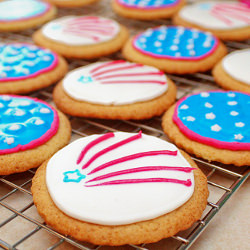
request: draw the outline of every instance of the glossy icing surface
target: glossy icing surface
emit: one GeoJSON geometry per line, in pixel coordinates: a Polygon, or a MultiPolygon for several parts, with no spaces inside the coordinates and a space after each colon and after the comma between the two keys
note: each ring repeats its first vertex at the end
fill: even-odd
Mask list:
{"type": "Polygon", "coordinates": [[[117,1],[119,4],[129,8],[144,9],[150,9],[161,8],[172,7],[179,3],[181,1],[179,0],[117,0],[117,1]]]}
{"type": "Polygon", "coordinates": [[[40,48],[34,45],[28,44],[20,44],[17,43],[13,44],[0,44],[0,86],[2,82],[19,80],[23,80],[28,78],[37,76],[42,73],[49,71],[56,67],[58,63],[58,57],[55,53],[45,49],[40,48]]]}
{"type": "Polygon", "coordinates": [[[75,141],[56,153],[49,161],[47,165],[46,176],[46,182],[50,195],[58,208],[71,217],[88,222],[104,225],[121,225],[151,219],[174,210],[186,202],[192,195],[194,188],[194,182],[193,169],[174,145],[154,137],[139,133],[135,134],[131,133],[118,132],[101,135],[92,135],[75,141]]]}
{"type": "Polygon", "coordinates": [[[117,61],[103,62],[91,64],[74,70],[67,74],[63,81],[63,87],[66,93],[73,98],[80,101],[84,101],[97,104],[108,105],[124,105],[153,99],[163,94],[168,89],[167,79],[164,73],[153,67],[141,65],[141,64],[132,63],[121,60],[117,60],[117,61]]]}
{"type": "Polygon", "coordinates": [[[179,13],[179,16],[183,19],[190,22],[206,28],[216,29],[220,30],[221,29],[229,29],[242,28],[246,27],[250,25],[250,8],[245,4],[234,1],[225,1],[221,2],[217,1],[209,1],[207,2],[197,3],[190,5],[185,6],[179,13]]]}
{"type": "Polygon", "coordinates": [[[246,49],[242,50],[237,50],[227,55],[222,61],[222,66],[226,73],[235,79],[244,83],[250,85],[250,49],[246,49]]]}
{"type": "Polygon", "coordinates": [[[162,26],[151,29],[149,29],[135,37],[132,42],[134,48],[144,54],[154,57],[159,58],[163,58],[175,60],[198,60],[204,58],[212,53],[217,47],[218,43],[218,39],[211,34],[207,32],[203,32],[195,29],[190,29],[178,26],[162,26]]]}
{"type": "Polygon", "coordinates": [[[51,7],[52,6],[47,3],[39,1],[31,0],[6,0],[8,1],[4,1],[0,2],[0,22],[6,22],[13,21],[35,17],[43,14],[51,8],[51,7]]]}
{"type": "Polygon", "coordinates": [[[111,40],[119,33],[120,29],[119,24],[113,20],[105,18],[94,16],[67,16],[65,17],[59,18],[48,23],[42,28],[42,32],[44,36],[52,40],[65,44],[74,46],[89,45],[96,44],[104,42],[111,40]]]}
{"type": "Polygon", "coordinates": [[[58,115],[57,113],[51,106],[40,100],[27,97],[6,95],[0,95],[0,154],[7,154],[25,150],[33,148],[39,146],[47,141],[57,132],[59,124],[58,115]]]}
{"type": "Polygon", "coordinates": [[[173,119],[183,134],[184,134],[191,139],[217,148],[222,148],[232,150],[250,150],[250,117],[249,113],[250,103],[250,96],[247,94],[231,91],[211,91],[192,95],[182,98],[177,104],[173,118],[173,119]]]}

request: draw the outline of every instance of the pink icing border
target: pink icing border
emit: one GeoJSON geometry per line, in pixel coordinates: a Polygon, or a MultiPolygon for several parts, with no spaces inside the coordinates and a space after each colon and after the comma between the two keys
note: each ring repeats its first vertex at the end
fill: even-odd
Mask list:
{"type": "Polygon", "coordinates": [[[37,98],[32,98],[27,96],[7,95],[0,95],[1,96],[8,96],[16,98],[23,98],[30,99],[37,102],[44,104],[49,107],[53,111],[54,115],[54,120],[52,124],[51,123],[51,128],[43,135],[39,138],[35,140],[34,140],[29,143],[25,145],[19,145],[14,148],[10,149],[0,150],[0,155],[8,154],[35,148],[36,147],[41,145],[48,141],[49,139],[57,133],[59,126],[59,117],[57,111],[49,104],[37,98]]]}
{"type": "MultiPolygon", "coordinates": [[[[136,50],[143,54],[156,58],[165,59],[169,59],[179,61],[196,61],[201,60],[206,57],[212,54],[217,48],[219,44],[219,39],[215,36],[212,34],[211,34],[215,39],[215,43],[214,47],[210,51],[203,55],[195,58],[191,58],[185,57],[178,58],[170,56],[164,55],[155,55],[154,53],[145,51],[142,49],[136,47],[134,43],[135,43],[135,41],[141,34],[145,32],[146,31],[144,31],[133,37],[132,42],[132,47],[136,50]]],[[[179,27],[177,26],[170,25],[165,27],[171,27],[179,27]]],[[[160,27],[161,26],[156,26],[158,27],[151,28],[154,30],[160,27]]],[[[184,27],[185,29],[192,30],[192,29],[184,27]]],[[[204,31],[200,30],[198,31],[205,33],[204,31]]]]}
{"type": "Polygon", "coordinates": [[[116,4],[123,6],[130,9],[141,10],[145,11],[146,10],[154,10],[163,9],[170,8],[179,4],[180,2],[180,0],[178,0],[174,3],[169,3],[171,4],[161,6],[153,7],[146,7],[140,8],[133,6],[131,6],[125,3],[121,3],[120,0],[115,0],[116,4]]]}
{"type": "MultiPolygon", "coordinates": [[[[42,69],[34,73],[27,76],[15,77],[6,78],[0,79],[0,83],[3,82],[16,81],[23,80],[36,77],[41,74],[44,73],[48,72],[52,70],[58,65],[59,59],[58,55],[55,52],[51,51],[49,52],[55,57],[53,63],[49,67],[45,68],[42,69]]],[[[24,43],[10,43],[5,45],[20,45],[31,46],[35,46],[44,51],[45,50],[47,50],[47,48],[43,48],[35,45],[34,44],[24,43]]]]}
{"type": "Polygon", "coordinates": [[[25,17],[13,20],[5,20],[5,21],[0,19],[0,23],[7,23],[16,22],[24,20],[28,20],[38,17],[42,16],[49,11],[52,7],[52,5],[48,3],[43,1],[38,1],[41,2],[46,5],[46,8],[44,12],[37,15],[34,15],[29,17],[25,17]]]}
{"type": "MultiPolygon", "coordinates": [[[[250,148],[250,143],[238,142],[226,142],[220,141],[216,139],[211,138],[202,136],[194,132],[184,125],[178,116],[178,111],[177,113],[178,108],[182,102],[191,96],[198,95],[203,92],[199,92],[197,93],[188,95],[180,99],[176,104],[176,106],[174,111],[173,120],[183,134],[187,136],[190,139],[198,142],[204,144],[217,148],[222,149],[227,149],[235,151],[242,150],[249,150],[250,148]]],[[[206,91],[209,92],[207,93],[216,92],[228,93],[232,91],[227,91],[216,90],[212,91],[206,91]]],[[[233,91],[239,93],[246,94],[250,96],[250,94],[237,91],[233,91]]]]}

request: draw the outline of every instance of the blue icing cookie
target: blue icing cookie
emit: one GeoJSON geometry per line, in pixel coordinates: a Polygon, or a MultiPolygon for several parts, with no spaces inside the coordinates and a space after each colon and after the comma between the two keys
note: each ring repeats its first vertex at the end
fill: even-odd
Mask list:
{"type": "Polygon", "coordinates": [[[179,102],[174,117],[174,121],[184,134],[193,139],[212,146],[220,148],[225,148],[233,150],[250,150],[250,95],[238,92],[231,92],[215,91],[213,92],[205,92],[189,96],[179,102]]]}
{"type": "Polygon", "coordinates": [[[169,7],[178,3],[180,1],[178,0],[118,0],[119,4],[125,5],[129,7],[142,8],[152,8],[169,7]]]}
{"type": "Polygon", "coordinates": [[[198,30],[175,26],[161,26],[151,29],[149,29],[134,38],[133,43],[134,48],[138,50],[142,53],[153,57],[162,58],[166,58],[178,60],[194,60],[201,59],[207,56],[213,52],[216,48],[218,44],[218,39],[211,34],[207,32],[203,32],[198,30]]]}
{"type": "Polygon", "coordinates": [[[3,81],[19,80],[35,76],[41,73],[51,69],[57,65],[57,61],[58,59],[56,55],[52,52],[48,50],[45,50],[33,45],[23,44],[2,44],[0,47],[0,82],[3,81]]]}
{"type": "Polygon", "coordinates": [[[39,15],[40,15],[44,13],[48,10],[48,4],[43,2],[32,0],[10,0],[6,1],[0,2],[0,21],[13,21],[21,19],[25,19],[39,15]]]}
{"type": "Polygon", "coordinates": [[[56,112],[48,105],[38,100],[30,98],[24,97],[12,96],[4,95],[0,95],[0,154],[10,153],[32,148],[45,142],[50,139],[51,136],[57,132],[58,126],[58,117],[56,112]]]}

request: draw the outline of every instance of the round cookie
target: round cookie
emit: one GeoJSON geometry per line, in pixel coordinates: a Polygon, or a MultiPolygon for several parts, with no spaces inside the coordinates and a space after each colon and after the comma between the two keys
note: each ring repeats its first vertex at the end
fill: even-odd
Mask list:
{"type": "Polygon", "coordinates": [[[185,0],[131,0],[113,0],[112,2],[112,6],[115,12],[116,12],[120,15],[125,17],[130,18],[142,20],[152,20],[162,18],[166,18],[170,17],[174,14],[185,4],[185,0]]]}
{"type": "Polygon", "coordinates": [[[57,7],[68,8],[72,8],[84,6],[95,2],[98,0],[45,0],[47,1],[57,6],[57,7]]]}
{"type": "Polygon", "coordinates": [[[164,73],[155,68],[135,63],[131,63],[121,60],[116,61],[102,62],[96,63],[79,68],[68,73],[64,79],[55,88],[53,94],[54,101],[59,109],[66,113],[74,116],[100,118],[105,119],[125,119],[123,120],[133,119],[137,120],[142,119],[147,119],[163,113],[170,105],[174,103],[176,96],[176,88],[173,82],[164,75],[164,73]]]}
{"type": "Polygon", "coordinates": [[[245,92],[250,93],[250,49],[245,49],[243,50],[238,50],[231,53],[224,57],[214,68],[212,72],[214,78],[216,83],[225,89],[236,90],[245,92]]]}
{"type": "Polygon", "coordinates": [[[12,43],[14,44],[0,44],[0,90],[0,94],[19,94],[28,93],[48,86],[54,83],[62,78],[66,73],[68,69],[66,61],[55,53],[46,49],[41,48],[31,44],[12,43]]]}
{"type": "Polygon", "coordinates": [[[250,38],[250,8],[246,4],[234,1],[225,1],[221,2],[217,1],[207,1],[209,2],[196,3],[183,7],[176,15],[173,19],[174,24],[182,25],[187,27],[191,27],[209,31],[223,40],[233,40],[238,41],[245,40],[250,38]]]}
{"type": "Polygon", "coordinates": [[[137,62],[156,67],[168,73],[183,74],[187,74],[206,71],[212,68],[218,60],[220,60],[227,52],[226,47],[214,36],[210,32],[205,32],[195,29],[191,29],[178,26],[158,26],[160,27],[151,28],[131,38],[125,45],[123,49],[123,54],[126,59],[137,62]]]}
{"type": "Polygon", "coordinates": [[[88,241],[94,244],[109,245],[137,244],[155,242],[172,235],[191,226],[194,222],[200,218],[206,206],[208,192],[206,178],[187,154],[178,150],[174,145],[158,138],[139,133],[139,134],[118,132],[101,135],[92,135],[75,141],[55,154],[52,158],[41,166],[33,179],[32,190],[34,201],[39,213],[44,219],[46,223],[61,233],[71,236],[79,240],[88,241]]]}
{"type": "Polygon", "coordinates": [[[55,7],[50,4],[41,1],[33,0],[8,0],[0,2],[0,31],[2,32],[7,31],[5,32],[14,31],[19,31],[35,27],[48,21],[52,19],[56,15],[57,11],[55,7]]]}
{"type": "Polygon", "coordinates": [[[197,156],[210,161],[217,161],[226,164],[233,164],[237,166],[250,165],[250,118],[249,114],[250,96],[244,93],[231,91],[210,91],[191,95],[183,98],[170,108],[163,117],[162,125],[164,131],[176,145],[197,156]]]}
{"type": "Polygon", "coordinates": [[[121,49],[128,37],[128,29],[122,26],[115,21],[110,19],[94,16],[67,16],[52,21],[45,25],[41,29],[34,33],[33,38],[36,43],[40,45],[51,49],[66,57],[73,58],[81,58],[88,59],[97,58],[102,56],[111,54],[121,49]]]}
{"type": "Polygon", "coordinates": [[[71,135],[71,127],[67,118],[48,104],[40,100],[24,96],[4,95],[0,95],[0,175],[4,175],[26,171],[27,170],[39,166],[57,151],[68,143],[71,135]]]}

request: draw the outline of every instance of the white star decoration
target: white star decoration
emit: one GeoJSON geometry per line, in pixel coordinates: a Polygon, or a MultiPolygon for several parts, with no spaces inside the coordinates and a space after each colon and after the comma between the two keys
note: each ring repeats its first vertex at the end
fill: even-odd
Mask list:
{"type": "Polygon", "coordinates": [[[40,114],[41,113],[47,114],[51,112],[50,111],[48,108],[41,108],[40,110],[40,114]]]}
{"type": "Polygon", "coordinates": [[[210,112],[212,113],[208,113],[205,115],[206,119],[212,120],[216,118],[214,117],[216,117],[214,113],[210,112]]]}
{"type": "Polygon", "coordinates": [[[212,108],[214,106],[208,102],[206,102],[205,105],[205,107],[210,108],[212,108]]]}
{"type": "Polygon", "coordinates": [[[235,134],[234,137],[235,140],[242,140],[244,137],[243,138],[242,134],[235,134]]]}
{"type": "Polygon", "coordinates": [[[217,132],[218,132],[222,129],[218,124],[214,124],[216,125],[211,126],[211,130],[217,132]]]}
{"type": "Polygon", "coordinates": [[[20,129],[21,127],[21,126],[17,124],[14,124],[10,126],[9,129],[9,130],[16,131],[20,129]]]}
{"type": "Polygon", "coordinates": [[[189,116],[185,119],[187,119],[187,121],[195,121],[195,118],[191,116],[189,116]]]}
{"type": "Polygon", "coordinates": [[[234,126],[239,127],[244,127],[246,125],[242,122],[238,122],[234,124],[236,125],[234,126]]]}
{"type": "Polygon", "coordinates": [[[22,110],[16,110],[14,114],[16,116],[22,116],[26,113],[22,110]]]}
{"type": "Polygon", "coordinates": [[[239,113],[235,111],[231,111],[230,114],[230,115],[235,116],[237,116],[239,113]]]}
{"type": "Polygon", "coordinates": [[[203,93],[200,93],[201,97],[205,97],[203,98],[209,97],[209,93],[205,92],[201,92],[203,93]]]}
{"type": "Polygon", "coordinates": [[[184,104],[179,108],[185,110],[189,108],[189,106],[185,104],[184,104]]]}
{"type": "Polygon", "coordinates": [[[226,103],[229,104],[227,105],[234,106],[238,104],[236,101],[230,101],[226,103]]]}
{"type": "Polygon", "coordinates": [[[10,138],[7,138],[3,141],[9,145],[10,145],[14,143],[14,138],[12,137],[8,137],[10,138]]]}
{"type": "Polygon", "coordinates": [[[3,108],[4,106],[1,102],[0,104],[0,108],[3,108]]]}
{"type": "Polygon", "coordinates": [[[235,94],[233,93],[228,93],[227,95],[230,97],[235,97],[235,94]]]}
{"type": "Polygon", "coordinates": [[[40,119],[37,119],[35,122],[36,125],[40,125],[44,124],[44,121],[40,119]]]}

